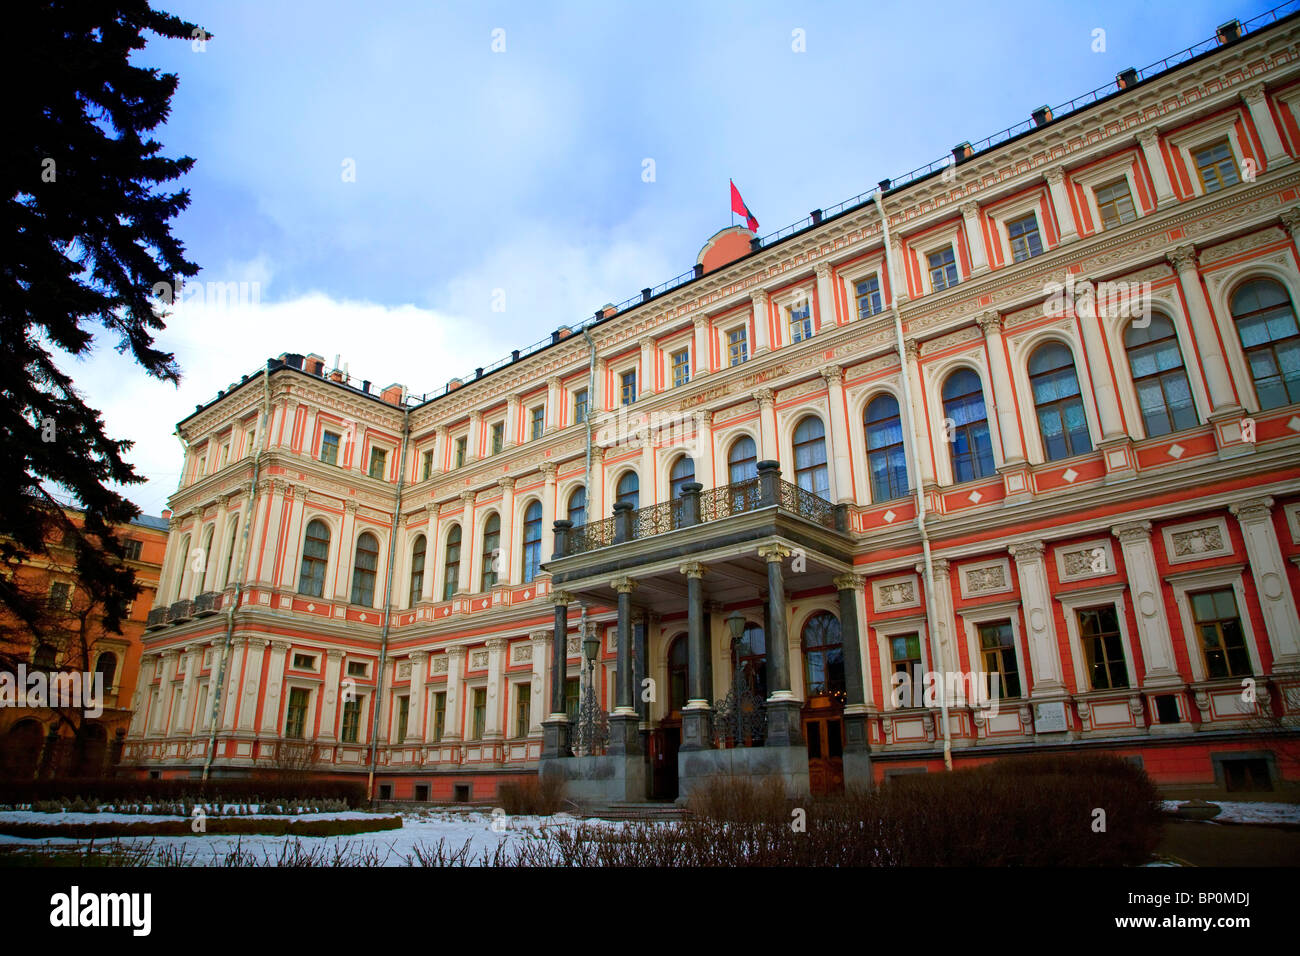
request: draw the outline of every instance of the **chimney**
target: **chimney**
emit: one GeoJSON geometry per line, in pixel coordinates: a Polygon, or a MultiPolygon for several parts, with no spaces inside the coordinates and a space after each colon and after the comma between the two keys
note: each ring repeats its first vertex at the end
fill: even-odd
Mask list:
{"type": "Polygon", "coordinates": [[[511,351],[512,358],[512,362],[518,362],[520,357],[520,352],[519,348],[511,351]]]}
{"type": "Polygon", "coordinates": [[[381,399],[390,404],[401,407],[405,393],[405,386],[395,383],[384,388],[380,394],[381,399]]]}
{"type": "Polygon", "coordinates": [[[823,216],[823,211],[820,209],[816,209],[811,211],[810,215],[813,225],[817,225],[821,223],[823,216]]]}
{"type": "Polygon", "coordinates": [[[457,378],[453,378],[447,383],[446,391],[450,392],[460,388],[463,383],[461,379],[457,378]]]}
{"type": "Polygon", "coordinates": [[[762,246],[761,239],[756,236],[750,239],[750,244],[751,252],[755,252],[760,250],[762,246]]]}
{"type": "Polygon", "coordinates": [[[1116,82],[1118,89],[1123,90],[1133,88],[1138,82],[1138,75],[1135,69],[1130,67],[1120,71],[1116,75],[1116,82]]]}
{"type": "Polygon", "coordinates": [[[601,309],[601,315],[606,318],[617,314],[617,308],[612,303],[608,303],[601,309]]]}
{"type": "Polygon", "coordinates": [[[650,300],[652,293],[652,289],[647,287],[641,290],[642,301],[646,302],[650,300]]]}
{"type": "Polygon", "coordinates": [[[362,391],[368,394],[370,392],[370,388],[371,382],[368,380],[363,380],[362,387],[362,391]]]}
{"type": "Polygon", "coordinates": [[[702,277],[704,271],[704,267],[702,263],[697,262],[694,267],[694,277],[697,278],[702,277]]]}
{"type": "Polygon", "coordinates": [[[963,142],[952,148],[952,153],[955,163],[960,163],[970,158],[973,154],[972,145],[968,142],[963,142]]]}
{"type": "Polygon", "coordinates": [[[1052,120],[1053,116],[1052,111],[1048,106],[1044,105],[1032,111],[1032,118],[1035,126],[1040,127],[1045,125],[1052,120]]]}
{"type": "Polygon", "coordinates": [[[168,520],[172,517],[172,513],[171,509],[163,509],[161,512],[161,516],[164,520],[168,520]]]}
{"type": "Polygon", "coordinates": [[[1219,45],[1225,45],[1235,41],[1241,38],[1242,34],[1240,20],[1234,19],[1219,26],[1216,32],[1216,37],[1219,45]]]}

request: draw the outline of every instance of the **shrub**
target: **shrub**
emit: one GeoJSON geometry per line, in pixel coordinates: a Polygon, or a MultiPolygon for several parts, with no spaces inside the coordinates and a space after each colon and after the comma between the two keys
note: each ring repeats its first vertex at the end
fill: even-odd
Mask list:
{"type": "Polygon", "coordinates": [[[498,788],[498,802],[508,815],[547,815],[556,813],[562,808],[564,800],[564,780],[552,777],[527,776],[515,781],[501,783],[498,788]]]}

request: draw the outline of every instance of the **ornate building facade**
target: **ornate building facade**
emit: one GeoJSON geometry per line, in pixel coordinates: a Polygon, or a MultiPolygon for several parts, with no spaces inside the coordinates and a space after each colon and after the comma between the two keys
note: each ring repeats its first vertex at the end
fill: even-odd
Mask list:
{"type": "Polygon", "coordinates": [[[1139,759],[1158,782],[1176,788],[1282,788],[1295,779],[1293,719],[1300,710],[1300,258],[1300,25],[1291,17],[1251,30],[1225,25],[1212,49],[1142,73],[1131,71],[1069,112],[1036,111],[1033,122],[934,166],[763,241],[736,227],[712,237],[692,272],[417,402],[399,385],[377,392],[311,355],[282,354],[180,423],[187,452],[125,760],[143,774],[244,773],[277,766],[304,747],[319,774],[369,776],[382,799],[488,800],[501,780],[547,768],[607,799],[671,798],[702,777],[738,768],[816,791],[1023,752],[1105,750],[1139,759]]]}

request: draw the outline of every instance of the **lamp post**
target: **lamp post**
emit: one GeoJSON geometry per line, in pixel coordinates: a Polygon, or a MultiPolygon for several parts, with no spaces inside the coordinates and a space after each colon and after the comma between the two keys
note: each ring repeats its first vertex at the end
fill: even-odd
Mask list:
{"type": "Polygon", "coordinates": [[[725,619],[731,638],[731,644],[733,671],[733,704],[731,717],[734,724],[733,746],[738,747],[742,746],[743,733],[742,729],[743,725],[741,710],[744,687],[744,677],[741,665],[741,644],[746,624],[744,616],[738,611],[734,611],[725,619]]]}
{"type": "Polygon", "coordinates": [[[598,695],[594,685],[596,660],[599,654],[601,643],[595,628],[587,629],[584,624],[584,636],[582,644],[587,680],[579,711],[576,737],[582,755],[591,755],[603,743],[602,736],[603,710],[600,706],[598,695]]]}

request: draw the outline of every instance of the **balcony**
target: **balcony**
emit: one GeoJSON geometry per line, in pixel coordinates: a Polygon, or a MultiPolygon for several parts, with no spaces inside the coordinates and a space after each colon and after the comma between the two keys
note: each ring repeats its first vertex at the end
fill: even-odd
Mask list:
{"type": "Polygon", "coordinates": [[[179,623],[191,620],[194,615],[194,602],[187,600],[180,600],[172,604],[167,610],[167,624],[179,623]]]}
{"type": "Polygon", "coordinates": [[[166,626],[168,613],[168,608],[164,606],[160,606],[151,609],[148,614],[146,624],[146,630],[156,630],[166,626]]]}
{"type": "Polygon", "coordinates": [[[194,601],[193,614],[197,617],[206,617],[217,613],[222,605],[222,593],[210,591],[199,594],[194,601]]]}

